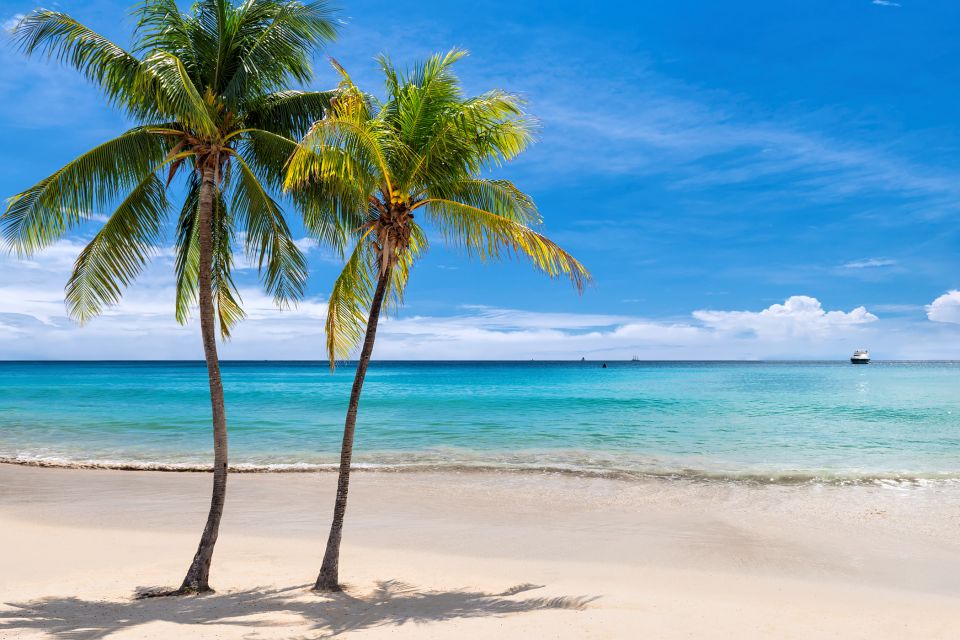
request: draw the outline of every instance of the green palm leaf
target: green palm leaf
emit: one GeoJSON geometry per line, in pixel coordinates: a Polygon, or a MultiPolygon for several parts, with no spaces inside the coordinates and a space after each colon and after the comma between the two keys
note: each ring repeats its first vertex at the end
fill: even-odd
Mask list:
{"type": "Polygon", "coordinates": [[[212,277],[212,285],[221,337],[229,339],[233,327],[246,316],[242,308],[242,301],[233,278],[233,253],[234,222],[222,194],[218,194],[214,206],[215,212],[213,234],[214,243],[212,277]]]}
{"type": "Polygon", "coordinates": [[[327,349],[331,370],[335,367],[336,361],[347,358],[363,337],[366,321],[366,310],[373,295],[376,271],[374,267],[376,259],[366,241],[370,234],[369,230],[359,238],[344,267],[335,281],[330,294],[325,328],[326,332],[327,349]]]}
{"type": "Polygon", "coordinates": [[[142,73],[138,77],[138,90],[153,99],[164,118],[175,117],[186,128],[205,136],[217,136],[219,132],[211,113],[212,104],[205,100],[191,78],[182,60],[174,54],[166,51],[156,51],[141,62],[142,73]]]}
{"type": "Polygon", "coordinates": [[[440,199],[424,201],[426,216],[439,230],[447,244],[465,251],[468,255],[485,259],[519,255],[527,257],[533,265],[552,277],[568,276],[579,291],[583,290],[590,277],[586,268],[568,253],[544,236],[513,220],[464,203],[440,199]]]}
{"type": "Polygon", "coordinates": [[[149,174],[120,205],[90,243],[82,251],[77,259],[73,273],[66,287],[66,298],[70,315],[84,323],[100,313],[104,306],[115,304],[119,301],[123,290],[140,272],[151,256],[156,253],[168,204],[163,183],[153,174],[149,174]]]}
{"type": "Polygon", "coordinates": [[[290,236],[290,231],[279,206],[267,193],[257,178],[243,159],[238,156],[237,161],[241,174],[236,182],[232,205],[241,227],[245,232],[247,254],[255,260],[261,272],[265,289],[274,296],[274,300],[281,305],[286,305],[302,297],[307,282],[306,260],[290,236]]]}
{"type": "Polygon", "coordinates": [[[118,197],[134,189],[162,164],[170,146],[166,139],[153,133],[148,128],[138,127],[89,151],[29,189],[11,198],[7,210],[0,218],[4,238],[22,255],[32,254],[61,237],[65,232],[88,219],[95,210],[106,208],[118,197]]]}
{"type": "Polygon", "coordinates": [[[334,91],[318,92],[311,92],[288,90],[266,95],[256,104],[252,106],[247,122],[250,127],[260,128],[261,123],[269,123],[270,129],[287,138],[297,140],[301,139],[315,122],[323,117],[330,104],[331,99],[336,95],[334,91]]]}
{"type": "Polygon", "coordinates": [[[196,173],[191,173],[187,192],[177,224],[175,247],[175,265],[176,289],[175,318],[181,324],[186,324],[190,318],[192,309],[198,302],[198,277],[200,260],[198,219],[197,212],[199,200],[200,181],[196,173]]]}
{"type": "Polygon", "coordinates": [[[253,0],[244,4],[238,15],[236,30],[236,47],[241,52],[234,62],[224,92],[228,102],[250,93],[261,94],[277,88],[276,78],[272,70],[281,64],[288,77],[304,83],[312,78],[309,51],[320,44],[334,39],[337,31],[334,13],[326,2],[303,3],[298,1],[281,2],[261,0],[253,0]]]}

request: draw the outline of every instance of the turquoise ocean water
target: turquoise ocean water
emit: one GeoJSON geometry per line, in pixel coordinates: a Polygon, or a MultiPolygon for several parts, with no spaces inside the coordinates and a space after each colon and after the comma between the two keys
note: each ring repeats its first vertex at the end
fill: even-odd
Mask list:
{"type": "MultiPolygon", "coordinates": [[[[357,434],[355,462],[364,467],[541,470],[621,476],[671,476],[738,478],[762,481],[919,482],[960,480],[960,363],[759,363],[610,362],[605,370],[596,362],[374,362],[367,376],[357,434]]],[[[211,459],[210,413],[205,370],[201,362],[125,362],[17,363],[0,363],[0,460],[51,464],[162,468],[203,468],[211,459]]],[[[353,367],[347,364],[331,375],[325,363],[229,362],[223,363],[232,465],[253,470],[296,470],[332,466],[336,461],[353,367]]]]}

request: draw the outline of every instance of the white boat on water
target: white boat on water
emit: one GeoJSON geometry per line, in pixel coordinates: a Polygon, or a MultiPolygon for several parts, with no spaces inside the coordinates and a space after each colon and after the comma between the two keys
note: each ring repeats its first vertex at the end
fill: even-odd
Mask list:
{"type": "Polygon", "coordinates": [[[869,351],[861,349],[857,349],[853,354],[850,360],[852,364],[868,364],[870,361],[870,356],[869,351]]]}

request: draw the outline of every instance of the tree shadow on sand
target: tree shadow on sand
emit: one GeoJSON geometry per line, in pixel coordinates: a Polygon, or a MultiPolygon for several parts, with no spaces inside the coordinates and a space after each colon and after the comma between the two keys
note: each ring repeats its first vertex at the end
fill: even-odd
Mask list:
{"type": "Polygon", "coordinates": [[[379,626],[446,621],[451,619],[509,615],[544,610],[582,610],[597,597],[515,597],[541,586],[521,584],[496,594],[467,590],[432,591],[419,589],[395,580],[379,581],[373,592],[362,596],[352,595],[348,592],[319,595],[307,591],[307,585],[278,589],[261,588],[216,594],[170,598],[133,599],[128,601],[89,601],[73,597],[45,598],[23,603],[6,603],[6,608],[0,611],[0,633],[12,631],[42,631],[54,637],[75,640],[90,640],[107,637],[115,632],[153,622],[206,625],[228,625],[240,628],[305,626],[325,637],[379,626]]]}

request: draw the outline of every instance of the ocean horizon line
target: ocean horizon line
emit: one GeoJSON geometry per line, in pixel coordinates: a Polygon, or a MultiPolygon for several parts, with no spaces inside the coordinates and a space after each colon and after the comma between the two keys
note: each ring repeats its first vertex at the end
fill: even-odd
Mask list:
{"type": "MultiPolygon", "coordinates": [[[[588,363],[623,363],[658,364],[662,363],[719,364],[825,364],[848,363],[850,357],[841,357],[833,359],[818,358],[722,359],[628,359],[613,358],[581,359],[540,359],[536,358],[524,359],[394,359],[386,358],[371,360],[371,365],[379,363],[417,364],[422,363],[456,364],[501,363],[558,363],[565,364],[588,363]]],[[[157,359],[151,358],[129,359],[6,359],[0,358],[0,364],[48,363],[52,364],[63,363],[75,364],[80,363],[174,363],[205,364],[204,359],[157,359]]],[[[323,359],[278,359],[220,358],[219,363],[322,364],[328,367],[330,361],[323,359]]],[[[959,364],[960,359],[884,359],[872,358],[870,364],[896,364],[900,363],[937,364],[959,364]]],[[[338,364],[355,364],[358,360],[349,359],[338,361],[338,364]]]]}

